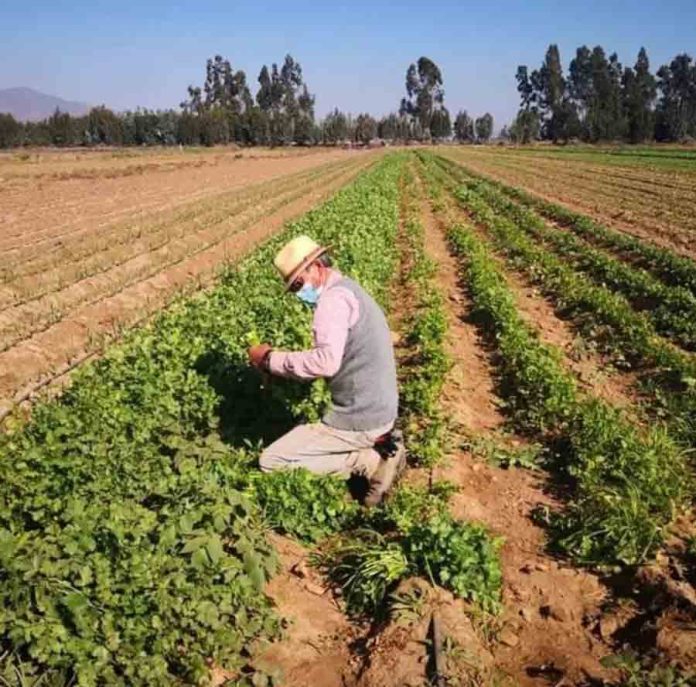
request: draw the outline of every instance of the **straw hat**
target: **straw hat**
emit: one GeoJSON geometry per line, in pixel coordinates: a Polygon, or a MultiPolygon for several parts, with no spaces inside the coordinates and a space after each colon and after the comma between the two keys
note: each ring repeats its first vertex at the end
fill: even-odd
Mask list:
{"type": "Polygon", "coordinates": [[[279,251],[274,260],[274,264],[288,287],[293,283],[299,274],[315,260],[325,253],[329,249],[321,246],[308,236],[300,235],[290,241],[279,251]]]}

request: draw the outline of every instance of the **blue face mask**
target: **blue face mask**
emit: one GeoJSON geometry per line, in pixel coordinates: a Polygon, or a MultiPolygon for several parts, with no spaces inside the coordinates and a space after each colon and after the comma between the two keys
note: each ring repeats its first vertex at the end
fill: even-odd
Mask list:
{"type": "Polygon", "coordinates": [[[305,303],[312,307],[316,306],[316,304],[322,291],[322,287],[317,288],[306,282],[299,291],[295,295],[305,303]]]}

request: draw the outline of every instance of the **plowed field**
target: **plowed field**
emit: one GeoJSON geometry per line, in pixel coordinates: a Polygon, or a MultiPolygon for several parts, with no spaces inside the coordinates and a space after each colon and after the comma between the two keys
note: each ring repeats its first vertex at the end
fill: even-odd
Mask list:
{"type": "Polygon", "coordinates": [[[466,146],[440,148],[440,153],[476,172],[541,195],[549,200],[562,203],[634,235],[652,240],[686,255],[694,256],[693,236],[696,229],[696,159],[690,159],[635,155],[603,155],[597,152],[562,153],[553,150],[466,146]]]}

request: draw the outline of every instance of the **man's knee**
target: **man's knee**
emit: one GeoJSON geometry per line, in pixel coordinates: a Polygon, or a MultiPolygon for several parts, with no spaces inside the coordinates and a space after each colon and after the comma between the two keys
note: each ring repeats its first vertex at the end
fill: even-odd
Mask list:
{"type": "Polygon", "coordinates": [[[259,458],[259,467],[262,472],[271,472],[287,466],[287,461],[283,460],[277,453],[271,450],[272,447],[267,447],[261,454],[259,458]]]}

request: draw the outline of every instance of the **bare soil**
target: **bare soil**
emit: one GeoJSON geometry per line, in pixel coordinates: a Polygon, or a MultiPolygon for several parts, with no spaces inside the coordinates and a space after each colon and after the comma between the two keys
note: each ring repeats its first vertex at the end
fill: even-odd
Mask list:
{"type": "Polygon", "coordinates": [[[259,218],[306,194],[308,187],[319,188],[348,173],[353,166],[362,166],[363,160],[349,163],[334,163],[332,167],[321,166],[319,176],[308,176],[304,173],[290,175],[282,180],[254,186],[250,192],[233,192],[229,198],[216,196],[212,201],[189,203],[185,212],[157,218],[155,225],[139,223],[137,235],[122,241],[106,236],[102,249],[73,257],[74,248],[65,256],[54,250],[53,262],[46,265],[23,264],[17,268],[23,277],[7,282],[0,290],[0,352],[55,322],[68,317],[79,306],[98,302],[201,251],[215,246],[259,218]]]}
{"type": "Polygon", "coordinates": [[[78,232],[94,233],[119,220],[141,216],[171,208],[224,191],[228,191],[312,168],[331,161],[345,160],[365,154],[361,151],[314,149],[309,154],[280,156],[242,156],[233,150],[224,149],[213,155],[182,153],[168,155],[164,163],[155,153],[151,162],[148,157],[114,158],[100,161],[101,173],[91,175],[79,173],[83,168],[64,170],[64,175],[51,175],[52,167],[65,165],[59,158],[39,159],[35,168],[44,170],[47,176],[20,174],[11,164],[0,161],[0,208],[0,250],[6,258],[30,243],[39,243],[49,250],[61,237],[78,232]],[[115,166],[123,166],[132,173],[110,176],[107,172],[115,166]]]}
{"type": "Polygon", "coordinates": [[[289,539],[274,535],[273,542],[278,552],[282,569],[268,584],[266,591],[275,604],[278,614],[289,622],[282,641],[271,643],[255,662],[256,666],[270,673],[280,671],[283,687],[303,687],[307,685],[320,685],[328,687],[342,687],[347,684],[353,684],[359,658],[351,653],[350,645],[361,635],[361,629],[350,622],[342,612],[324,580],[308,563],[308,552],[299,544],[289,539]]]}
{"type": "MultiPolygon", "coordinates": [[[[480,638],[463,601],[454,598],[451,594],[417,578],[406,580],[397,588],[396,593],[405,593],[417,588],[423,592],[423,603],[418,612],[379,623],[353,622],[343,614],[340,605],[320,575],[308,564],[308,552],[299,544],[287,538],[272,536],[281,561],[281,570],[267,586],[266,592],[275,604],[278,614],[288,621],[282,640],[268,644],[254,660],[255,667],[280,677],[283,687],[305,687],[310,684],[325,687],[422,687],[427,684],[432,670],[429,660],[428,642],[431,636],[431,620],[434,613],[438,615],[442,631],[462,653],[451,657],[450,674],[459,673],[482,678],[492,675],[492,656],[480,638]]],[[[489,682],[473,682],[482,686],[489,682]]]]}

